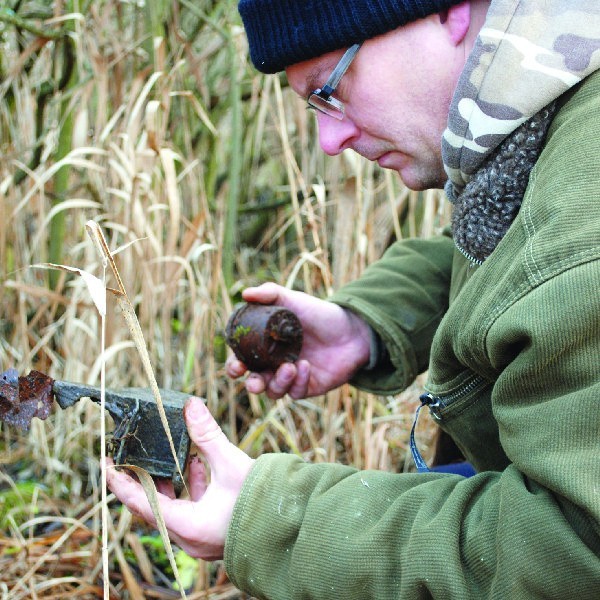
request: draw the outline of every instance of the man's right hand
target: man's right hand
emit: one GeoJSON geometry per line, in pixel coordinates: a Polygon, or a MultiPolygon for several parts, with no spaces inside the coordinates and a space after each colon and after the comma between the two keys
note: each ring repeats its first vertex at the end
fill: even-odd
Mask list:
{"type": "MultiPolygon", "coordinates": [[[[266,393],[272,400],[287,394],[296,399],[320,395],[347,382],[358,369],[368,363],[370,350],[370,333],[367,324],[355,314],[333,303],[318,299],[302,292],[293,291],[273,283],[267,283],[260,286],[245,289],[242,295],[245,301],[282,306],[294,312],[299,318],[303,328],[303,346],[298,360],[294,363],[283,363],[277,370],[250,374],[246,380],[246,389],[252,393],[266,393]]],[[[247,372],[247,366],[232,355],[227,359],[226,372],[231,378],[239,378],[247,372]]]]}

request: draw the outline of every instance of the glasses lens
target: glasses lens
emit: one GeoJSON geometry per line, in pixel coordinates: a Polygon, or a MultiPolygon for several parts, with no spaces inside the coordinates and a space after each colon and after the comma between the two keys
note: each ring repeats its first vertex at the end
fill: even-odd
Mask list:
{"type": "Polygon", "coordinates": [[[330,95],[328,99],[325,99],[317,94],[321,90],[317,90],[309,96],[308,101],[309,106],[314,108],[325,114],[341,121],[344,117],[344,104],[330,95]]]}

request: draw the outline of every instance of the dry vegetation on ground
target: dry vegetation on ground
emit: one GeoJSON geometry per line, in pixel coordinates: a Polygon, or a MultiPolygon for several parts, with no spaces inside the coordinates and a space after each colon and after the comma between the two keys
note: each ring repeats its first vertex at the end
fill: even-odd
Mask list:
{"type": "MultiPolygon", "coordinates": [[[[203,396],[229,437],[252,456],[271,451],[294,452],[311,461],[340,461],[363,468],[408,469],[406,450],[418,386],[399,397],[375,397],[346,386],[324,397],[296,402],[244,395],[242,386],[224,377],[223,328],[242,288],[268,279],[324,297],[376,260],[394,237],[433,235],[447,219],[446,208],[435,193],[417,195],[404,189],[397,178],[350,154],[328,159],[317,149],[314,118],[286,86],[284,77],[258,75],[249,63],[234,0],[131,2],[114,0],[46,2],[13,1],[0,4],[0,371],[15,366],[22,375],[35,368],[59,379],[97,384],[103,360],[109,387],[147,384],[141,363],[121,314],[109,298],[105,353],[101,353],[99,316],[81,279],[64,272],[39,270],[31,265],[49,262],[73,266],[101,275],[101,264],[83,226],[90,218],[100,224],[115,255],[118,267],[139,319],[159,385],[203,396]]],[[[103,596],[100,538],[99,437],[101,415],[97,405],[84,401],[68,411],[55,410],[45,422],[35,419],[28,434],[0,425],[0,598],[94,598],[103,596]]],[[[159,538],[112,502],[110,530],[110,591],[113,598],[177,598],[159,538]]],[[[188,598],[242,598],[227,582],[221,568],[179,554],[180,568],[190,586],[188,598]]],[[[425,455],[431,428],[424,419],[419,432],[425,455]]]]}

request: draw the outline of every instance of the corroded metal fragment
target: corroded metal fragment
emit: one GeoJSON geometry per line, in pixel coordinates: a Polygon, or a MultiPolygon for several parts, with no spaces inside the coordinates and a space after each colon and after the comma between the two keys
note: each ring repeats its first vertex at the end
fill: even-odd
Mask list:
{"type": "Polygon", "coordinates": [[[269,369],[274,370],[284,362],[295,362],[298,358],[302,349],[303,333],[301,324],[295,313],[280,306],[266,305],[254,303],[240,304],[230,316],[226,329],[227,342],[237,356],[250,370],[261,371],[269,369]]]}
{"type": "MultiPolygon", "coordinates": [[[[116,464],[143,467],[152,477],[171,478],[176,492],[183,488],[183,480],[175,462],[154,395],[149,388],[124,388],[120,389],[106,389],[104,396],[106,409],[112,417],[115,427],[107,446],[116,464]]],[[[87,398],[101,404],[102,390],[98,387],[64,381],[57,381],[37,371],[31,371],[26,377],[18,377],[16,369],[10,369],[0,374],[0,419],[27,432],[33,417],[44,419],[48,416],[54,399],[62,410],[71,407],[82,398],[87,398]]],[[[159,392],[179,465],[184,470],[191,443],[183,416],[183,408],[190,395],[186,393],[163,389],[159,392]]]]}
{"type": "Polygon", "coordinates": [[[33,416],[42,419],[46,419],[50,413],[53,400],[53,386],[54,380],[48,376],[38,371],[32,371],[26,376],[18,377],[16,369],[10,369],[0,374],[0,420],[10,425],[15,426],[25,431],[29,429],[33,416]]]}

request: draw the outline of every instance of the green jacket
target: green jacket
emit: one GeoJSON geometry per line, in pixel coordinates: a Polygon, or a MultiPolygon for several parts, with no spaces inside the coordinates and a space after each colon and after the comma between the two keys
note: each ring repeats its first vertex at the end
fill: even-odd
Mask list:
{"type": "Polygon", "coordinates": [[[382,336],[390,355],[389,364],[358,374],[354,383],[372,392],[391,393],[402,389],[429,366],[428,390],[441,401],[433,413],[480,472],[469,479],[445,473],[395,474],[328,464],[307,464],[295,456],[272,454],[259,458],[245,483],[230,526],[225,549],[225,566],[234,584],[259,598],[333,598],[354,599],[419,598],[468,599],[573,598],[600,599],[600,160],[600,75],[594,75],[565,95],[550,128],[546,144],[532,173],[519,215],[492,254],[479,268],[470,264],[446,237],[397,243],[357,281],[338,292],[332,300],[360,314],[382,336]]]}

